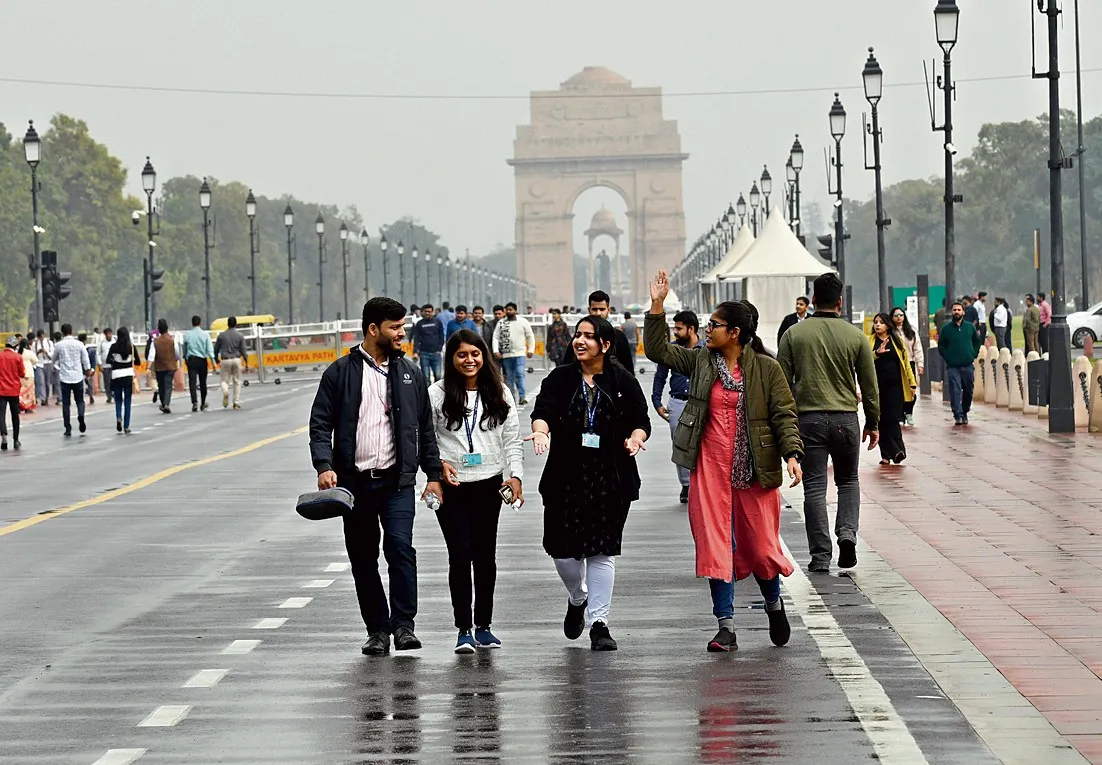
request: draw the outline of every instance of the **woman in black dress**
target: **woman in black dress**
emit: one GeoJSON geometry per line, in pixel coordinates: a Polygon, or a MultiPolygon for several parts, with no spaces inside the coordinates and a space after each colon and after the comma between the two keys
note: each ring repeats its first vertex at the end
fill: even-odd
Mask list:
{"type": "Polygon", "coordinates": [[[646,400],[635,378],[614,359],[615,332],[607,320],[591,316],[579,321],[571,344],[577,360],[552,370],[543,383],[532,414],[532,440],[537,456],[548,451],[548,461],[538,486],[544,503],[544,549],[553,559],[570,596],[563,631],[569,639],[577,639],[584,630],[588,610],[592,650],[617,650],[607,627],[615,575],[614,557],[621,553],[622,535],[630,504],[639,497],[640,478],[634,458],[651,433],[646,400]]]}
{"type": "Polygon", "coordinates": [[[916,384],[902,340],[891,327],[891,319],[886,313],[878,313],[873,320],[873,334],[869,339],[873,351],[880,398],[880,435],[881,465],[900,464],[906,457],[901,425],[904,418],[905,404],[913,400],[916,384]]]}

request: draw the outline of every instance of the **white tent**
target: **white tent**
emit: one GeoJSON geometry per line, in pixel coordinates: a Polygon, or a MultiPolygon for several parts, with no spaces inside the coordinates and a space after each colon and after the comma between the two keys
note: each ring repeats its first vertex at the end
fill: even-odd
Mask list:
{"type": "Polygon", "coordinates": [[[779,207],[774,209],[757,239],[745,254],[730,270],[723,274],[725,280],[746,280],[743,294],[758,310],[760,316],[758,333],[767,347],[775,348],[777,332],[785,315],[793,311],[796,296],[806,295],[807,279],[816,277],[832,269],[810,253],[790,229],[779,207]]]}
{"type": "Polygon", "coordinates": [[[726,253],[712,269],[699,279],[701,287],[704,306],[712,306],[719,301],[719,285],[723,284],[725,279],[724,274],[732,268],[746,253],[754,243],[755,239],[749,227],[744,224],[738,233],[726,253]]]}

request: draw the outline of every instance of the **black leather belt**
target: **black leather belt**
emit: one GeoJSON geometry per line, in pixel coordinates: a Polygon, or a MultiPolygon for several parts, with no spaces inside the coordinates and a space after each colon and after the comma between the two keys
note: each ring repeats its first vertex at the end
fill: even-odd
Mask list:
{"type": "Polygon", "coordinates": [[[388,468],[382,469],[373,468],[363,471],[359,471],[359,475],[373,479],[380,479],[390,477],[396,474],[398,470],[397,464],[388,468]]]}
{"type": "Polygon", "coordinates": [[[677,394],[671,393],[670,396],[671,399],[684,400],[688,401],[689,397],[687,394],[677,394]]]}

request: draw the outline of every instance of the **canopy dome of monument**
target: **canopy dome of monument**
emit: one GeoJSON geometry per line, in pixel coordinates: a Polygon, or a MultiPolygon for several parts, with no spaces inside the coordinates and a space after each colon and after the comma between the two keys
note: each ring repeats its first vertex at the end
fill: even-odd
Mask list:
{"type": "Polygon", "coordinates": [[[749,226],[744,223],[735,238],[724,257],[708,272],[698,281],[703,284],[713,284],[728,278],[727,273],[732,270],[751,248],[756,240],[749,226]]]}
{"type": "Polygon", "coordinates": [[[604,67],[598,66],[587,66],[582,71],[563,82],[561,86],[564,89],[585,89],[619,87],[630,87],[630,81],[618,74],[604,67]]]}
{"type": "Polygon", "coordinates": [[[587,236],[596,236],[601,234],[618,235],[623,233],[616,221],[614,214],[606,208],[602,206],[592,217],[589,229],[585,232],[587,236]]]}

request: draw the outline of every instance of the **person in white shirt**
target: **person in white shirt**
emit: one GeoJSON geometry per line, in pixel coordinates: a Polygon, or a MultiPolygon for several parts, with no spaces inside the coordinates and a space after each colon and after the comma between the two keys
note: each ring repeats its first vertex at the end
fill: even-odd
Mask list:
{"type": "Polygon", "coordinates": [[[63,336],[62,340],[55,344],[52,356],[61,385],[64,434],[67,437],[72,435],[70,418],[71,398],[75,396],[79,431],[82,434],[86,432],[85,413],[85,405],[83,393],[85,378],[92,374],[90,362],[85,345],[72,335],[72,326],[66,323],[62,325],[61,331],[63,336]]]}
{"type": "Polygon", "coordinates": [[[455,624],[459,631],[455,653],[472,653],[478,648],[499,648],[502,642],[490,631],[496,575],[496,552],[498,521],[505,493],[516,507],[522,505],[523,452],[516,405],[495,364],[490,362],[489,349],[479,332],[461,328],[446,342],[443,378],[428,389],[444,476],[443,502],[436,512],[449,552],[449,581],[455,624]],[[472,568],[474,596],[472,613],[472,568]]]}
{"type": "Polygon", "coordinates": [[[979,291],[977,294],[977,299],[974,304],[978,318],[978,328],[980,333],[981,341],[986,339],[987,331],[987,307],[986,302],[988,293],[985,291],[979,291]]]}
{"type": "Polygon", "coordinates": [[[105,328],[101,337],[97,345],[97,352],[96,357],[101,370],[102,387],[106,395],[108,404],[113,401],[113,396],[111,386],[111,365],[108,359],[109,352],[111,347],[114,343],[112,328],[105,328]]]}
{"type": "Polygon", "coordinates": [[[32,349],[37,359],[37,363],[34,371],[36,396],[40,405],[44,406],[48,404],[48,400],[53,372],[53,357],[54,344],[42,329],[39,329],[32,345],[32,349]]]}
{"type": "Polygon", "coordinates": [[[1004,298],[995,297],[996,306],[992,315],[992,326],[996,336],[997,349],[1001,349],[1007,346],[1007,332],[1009,317],[1009,311],[1004,298]]]}
{"type": "Polygon", "coordinates": [[[527,405],[525,384],[526,358],[531,358],[535,351],[535,337],[529,322],[517,314],[517,306],[513,301],[505,305],[505,317],[497,322],[493,337],[493,349],[494,357],[501,360],[507,387],[514,392],[520,406],[527,405]]]}

